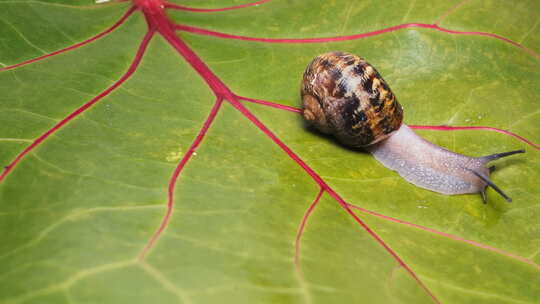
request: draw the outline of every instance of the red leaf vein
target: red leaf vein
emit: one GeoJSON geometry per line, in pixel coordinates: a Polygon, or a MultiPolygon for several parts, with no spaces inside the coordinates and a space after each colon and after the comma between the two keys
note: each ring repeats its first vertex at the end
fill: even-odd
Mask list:
{"type": "Polygon", "coordinates": [[[296,43],[300,44],[305,43],[312,43],[333,42],[346,41],[366,38],[400,30],[410,28],[425,28],[456,35],[479,36],[494,38],[513,45],[522,49],[531,55],[537,58],[540,58],[540,54],[528,48],[517,42],[510,39],[494,33],[475,31],[460,31],[443,28],[436,24],[414,23],[405,23],[369,32],[357,34],[331,37],[309,38],[268,38],[244,36],[213,31],[197,27],[179,24],[175,25],[175,29],[196,34],[205,35],[219,38],[271,43],[296,43]]]}
{"type": "MultiPolygon", "coordinates": [[[[180,24],[174,24],[165,14],[165,8],[196,12],[218,12],[260,5],[272,0],[263,0],[236,6],[212,9],[193,8],[165,2],[161,0],[133,0],[134,5],[114,24],[102,32],[84,41],[45,55],[2,68],[0,71],[9,70],[42,60],[86,45],[108,34],[120,26],[138,8],[145,16],[148,26],[148,30],[141,42],[131,64],[125,73],[109,87],[74,111],[37,138],[14,159],[4,170],[0,176],[0,183],[8,175],[24,156],[64,126],[108,95],[133,75],[139,65],[151,39],[156,32],[163,36],[176,51],[186,60],[208,85],[217,99],[197,135],[171,175],[168,184],[167,209],[158,228],[146,244],[139,255],[139,260],[143,260],[161,237],[171,220],[174,208],[175,186],[182,171],[204,139],[225,100],[229,103],[278,146],[319,185],[320,190],[306,211],[299,225],[295,241],[295,254],[294,261],[298,272],[301,273],[300,264],[301,238],[310,217],[325,192],[329,194],[353,219],[395,259],[436,303],[441,303],[413,270],[382,238],[357,216],[353,209],[394,222],[437,234],[454,240],[463,242],[516,259],[540,269],[539,265],[530,260],[493,247],[429,228],[380,214],[348,203],[336,192],[290,148],[240,102],[242,100],[300,114],[300,109],[263,100],[236,95],[211,70],[186,43],[175,34],[177,30],[220,38],[272,43],[317,43],[343,41],[366,38],[408,28],[426,28],[450,34],[463,35],[483,36],[500,40],[520,48],[539,59],[539,54],[512,40],[494,33],[452,30],[441,27],[437,24],[411,23],[397,25],[374,31],[352,35],[321,38],[260,38],[228,34],[180,24]]],[[[472,127],[428,126],[413,125],[412,128],[449,131],[471,129],[494,131],[510,135],[540,150],[540,146],[514,133],[496,128],[481,126],[472,127]]]]}

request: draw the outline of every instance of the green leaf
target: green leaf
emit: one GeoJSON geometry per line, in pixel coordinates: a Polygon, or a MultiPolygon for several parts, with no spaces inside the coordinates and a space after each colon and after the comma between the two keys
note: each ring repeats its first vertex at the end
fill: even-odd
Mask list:
{"type": "MultiPolygon", "coordinates": [[[[346,149],[306,128],[298,114],[248,102],[244,105],[270,129],[348,203],[364,209],[352,209],[418,276],[419,282],[325,191],[307,222],[300,244],[299,267],[295,266],[295,239],[305,213],[320,191],[318,184],[288,155],[226,100],[212,125],[176,183],[173,214],[164,232],[145,256],[141,255],[164,218],[171,175],[206,121],[216,98],[199,73],[158,33],[152,39],[135,73],[121,86],[33,149],[0,183],[0,303],[434,303],[422,284],[442,303],[536,303],[540,294],[540,152],[509,136],[488,131],[418,131],[429,140],[454,151],[476,156],[523,148],[528,153],[498,161],[492,179],[515,200],[510,205],[489,189],[487,205],[476,195],[445,196],[413,186],[375,161],[370,155],[346,149]]],[[[267,43],[219,38],[183,32],[177,34],[235,94],[295,106],[299,105],[299,86],[304,68],[315,55],[336,49],[364,56],[385,78],[405,109],[405,121],[410,124],[488,126],[509,130],[540,144],[539,1],[467,1],[453,3],[424,1],[272,1],[255,6],[213,13],[166,11],[173,22],[230,34],[264,38],[306,38],[342,36],[369,32],[407,23],[437,24],[443,28],[456,31],[492,33],[519,43],[522,47],[492,36],[456,35],[434,29],[413,27],[359,39],[328,43],[267,43]]],[[[36,138],[118,80],[128,69],[148,27],[141,11],[137,11],[112,33],[79,48],[0,73],[0,164],[7,165],[36,138]]],[[[128,2],[97,5],[90,1],[5,1],[0,1],[0,67],[16,64],[86,40],[115,24],[133,3],[128,2]]],[[[214,8],[241,4],[245,1],[178,1],[179,5],[214,8]]]]}

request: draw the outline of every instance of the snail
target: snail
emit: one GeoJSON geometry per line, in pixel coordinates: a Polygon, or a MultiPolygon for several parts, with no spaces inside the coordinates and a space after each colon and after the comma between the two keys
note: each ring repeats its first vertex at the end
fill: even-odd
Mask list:
{"type": "Polygon", "coordinates": [[[316,57],[308,66],[304,74],[301,90],[302,104],[302,115],[307,123],[323,133],[333,135],[340,142],[348,147],[366,149],[384,166],[399,173],[405,180],[417,186],[440,193],[448,195],[474,193],[480,193],[485,204],[486,202],[485,191],[488,185],[511,203],[510,198],[489,179],[489,174],[494,170],[494,166],[487,168],[486,164],[497,159],[526,151],[518,150],[479,157],[471,157],[452,152],[436,145],[422,138],[403,122],[403,109],[387,84],[373,66],[359,56],[343,52],[331,52],[316,57]]]}

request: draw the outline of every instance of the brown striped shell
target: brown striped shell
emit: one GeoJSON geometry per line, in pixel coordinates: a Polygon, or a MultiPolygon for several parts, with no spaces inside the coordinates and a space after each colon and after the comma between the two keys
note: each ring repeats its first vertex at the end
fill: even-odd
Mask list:
{"type": "Polygon", "coordinates": [[[386,83],[375,69],[363,59],[355,55],[342,52],[331,52],[316,57],[308,66],[304,74],[301,92],[303,103],[303,118],[323,133],[331,134],[338,138],[343,144],[354,147],[362,147],[369,152],[384,166],[395,171],[412,184],[436,192],[449,195],[471,193],[480,193],[486,203],[485,188],[490,186],[508,201],[513,201],[488,178],[493,168],[486,168],[487,163],[503,157],[525,152],[524,149],[478,157],[471,157],[452,152],[429,142],[419,136],[403,123],[403,109],[386,83]]]}
{"type": "Polygon", "coordinates": [[[331,52],[316,57],[308,66],[304,74],[301,91],[303,103],[303,116],[309,123],[322,132],[333,135],[346,145],[354,147],[364,147],[380,141],[386,138],[399,128],[403,119],[403,109],[386,83],[377,71],[369,63],[359,56],[342,52],[331,52]]]}

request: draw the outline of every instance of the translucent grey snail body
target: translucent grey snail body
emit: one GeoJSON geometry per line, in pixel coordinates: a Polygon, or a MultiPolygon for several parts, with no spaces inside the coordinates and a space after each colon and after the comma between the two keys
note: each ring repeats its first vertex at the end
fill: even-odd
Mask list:
{"type": "Polygon", "coordinates": [[[368,150],[383,166],[398,172],[404,179],[417,186],[447,195],[474,193],[480,193],[486,203],[485,189],[489,186],[511,203],[510,198],[488,178],[494,167],[486,167],[487,163],[500,158],[525,151],[519,150],[479,157],[471,157],[452,152],[436,145],[420,137],[403,122],[403,109],[382,77],[369,63],[356,55],[340,52],[331,52],[316,57],[308,66],[304,74],[301,91],[302,99],[302,115],[307,122],[321,132],[335,136],[343,145],[368,150]]]}

